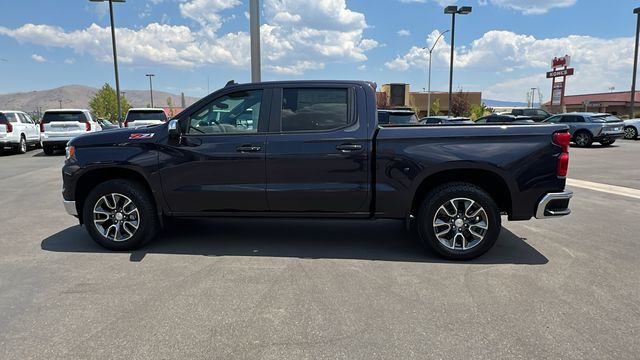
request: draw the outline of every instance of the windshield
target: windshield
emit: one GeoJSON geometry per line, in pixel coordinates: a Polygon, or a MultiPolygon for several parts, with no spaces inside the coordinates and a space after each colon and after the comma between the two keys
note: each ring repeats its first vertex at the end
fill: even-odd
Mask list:
{"type": "Polygon", "coordinates": [[[52,122],[84,122],[88,120],[83,112],[78,111],[76,112],[45,112],[42,119],[42,123],[46,124],[52,122]]]}
{"type": "Polygon", "coordinates": [[[127,121],[148,120],[159,120],[165,122],[167,119],[165,112],[161,110],[137,110],[133,111],[129,111],[126,118],[127,121]]]}
{"type": "Polygon", "coordinates": [[[619,122],[623,121],[621,120],[617,117],[613,115],[602,115],[598,116],[592,116],[591,118],[593,122],[608,122],[606,123],[615,122],[619,122]]]}
{"type": "Polygon", "coordinates": [[[389,124],[405,124],[418,123],[418,119],[416,115],[414,114],[390,114],[389,117],[389,124]]]}

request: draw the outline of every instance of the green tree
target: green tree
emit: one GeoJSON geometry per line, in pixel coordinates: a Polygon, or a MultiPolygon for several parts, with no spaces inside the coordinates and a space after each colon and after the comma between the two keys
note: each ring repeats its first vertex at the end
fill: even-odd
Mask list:
{"type": "Polygon", "coordinates": [[[470,103],[468,99],[468,95],[461,90],[452,98],[451,109],[451,115],[458,117],[459,116],[469,117],[471,111],[471,107],[470,103]]]}
{"type": "Polygon", "coordinates": [[[488,112],[488,109],[484,103],[480,104],[475,104],[471,105],[470,111],[471,113],[470,118],[474,121],[483,116],[488,112]]]}
{"type": "Polygon", "coordinates": [[[169,96],[166,101],[167,105],[169,109],[168,108],[168,113],[169,117],[173,117],[175,114],[174,115],[173,103],[172,98],[169,96]]]}
{"type": "Polygon", "coordinates": [[[431,114],[434,115],[438,115],[440,111],[440,99],[436,99],[431,106],[431,114]]]}
{"type": "MultiPolygon", "coordinates": [[[[97,117],[107,119],[114,123],[118,123],[117,114],[118,114],[117,109],[116,92],[109,84],[105,83],[102,87],[89,102],[90,111],[97,117]]],[[[126,98],[121,96],[120,100],[121,102],[121,108],[123,116],[131,107],[126,98]]]]}

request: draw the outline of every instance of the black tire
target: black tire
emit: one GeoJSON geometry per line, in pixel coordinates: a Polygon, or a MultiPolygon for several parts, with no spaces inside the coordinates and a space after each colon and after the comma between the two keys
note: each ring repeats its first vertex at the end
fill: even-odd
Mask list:
{"type": "MultiPolygon", "coordinates": [[[[154,237],[157,233],[159,226],[158,216],[153,198],[143,186],[136,182],[124,179],[116,179],[103,182],[94,188],[87,197],[84,204],[82,213],[84,224],[92,238],[100,245],[108,249],[118,251],[125,251],[134,250],[142,246],[154,237]],[[125,240],[116,241],[104,235],[94,222],[94,208],[103,197],[113,193],[122,195],[132,201],[133,206],[137,209],[137,228],[129,238],[125,240]]],[[[106,225],[115,225],[113,220],[107,220],[106,225]]],[[[123,213],[123,211],[114,210],[114,214],[118,212],[123,213]]],[[[114,233],[114,239],[118,234],[114,233]]],[[[108,230],[106,234],[111,234],[108,230]]]]}
{"type": "MultiPolygon", "coordinates": [[[[501,219],[499,210],[495,202],[487,192],[472,184],[460,182],[443,184],[430,192],[423,201],[418,212],[417,227],[420,240],[424,246],[432,249],[444,258],[452,260],[467,260],[475,258],[487,252],[495,243],[500,233],[501,227],[501,219]],[[441,216],[440,209],[454,199],[461,199],[471,200],[485,211],[487,229],[483,233],[484,237],[471,247],[467,249],[457,249],[457,235],[453,236],[452,247],[446,246],[439,240],[435,229],[436,215],[441,216]]],[[[466,235],[462,236],[472,235],[468,231],[476,225],[470,225],[467,229],[466,219],[463,215],[464,227],[460,227],[466,235]]],[[[450,232],[456,230],[455,226],[450,225],[450,232]]],[[[464,210],[472,210],[470,206],[464,210]]],[[[473,243],[467,243],[468,246],[473,243]]]]}
{"type": "Polygon", "coordinates": [[[615,143],[615,140],[608,140],[606,141],[602,141],[599,143],[603,146],[609,146],[615,143]]]}
{"type": "Polygon", "coordinates": [[[52,155],[54,152],[54,148],[51,146],[46,146],[46,145],[42,147],[45,155],[52,155]]]}
{"type": "Polygon", "coordinates": [[[589,131],[585,131],[583,130],[577,132],[573,135],[573,139],[574,143],[577,147],[589,147],[592,145],[593,141],[593,137],[589,131]]]}
{"type": "Polygon", "coordinates": [[[24,154],[26,153],[28,149],[28,145],[26,139],[24,135],[21,135],[20,140],[20,141],[16,150],[17,153],[20,154],[24,154]]]}
{"type": "Polygon", "coordinates": [[[627,126],[629,127],[625,127],[625,139],[630,139],[628,140],[636,139],[638,136],[638,131],[635,127],[631,126],[627,126]]]}

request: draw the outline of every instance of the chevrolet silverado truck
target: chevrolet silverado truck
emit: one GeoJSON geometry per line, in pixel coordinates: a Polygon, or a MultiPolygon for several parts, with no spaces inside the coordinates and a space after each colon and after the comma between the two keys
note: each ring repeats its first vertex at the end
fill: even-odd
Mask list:
{"type": "Polygon", "coordinates": [[[64,205],[68,213],[75,216],[97,243],[111,250],[130,250],[138,248],[157,235],[168,217],[273,217],[373,219],[397,219],[416,229],[423,244],[445,258],[456,260],[471,259],[488,251],[497,240],[501,229],[501,214],[514,221],[569,215],[570,191],[565,190],[570,136],[566,125],[433,125],[379,125],[374,84],[362,81],[297,81],[241,84],[230,84],[198,101],[164,124],[134,129],[122,129],[80,136],[68,142],[66,161],[62,169],[64,205]]]}

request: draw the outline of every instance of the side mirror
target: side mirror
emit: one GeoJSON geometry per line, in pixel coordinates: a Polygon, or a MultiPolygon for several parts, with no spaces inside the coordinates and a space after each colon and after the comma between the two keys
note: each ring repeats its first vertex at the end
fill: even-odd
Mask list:
{"type": "Polygon", "coordinates": [[[169,121],[168,125],[168,129],[169,137],[172,138],[176,138],[180,137],[180,133],[178,120],[174,119],[173,119],[169,121]]]}

